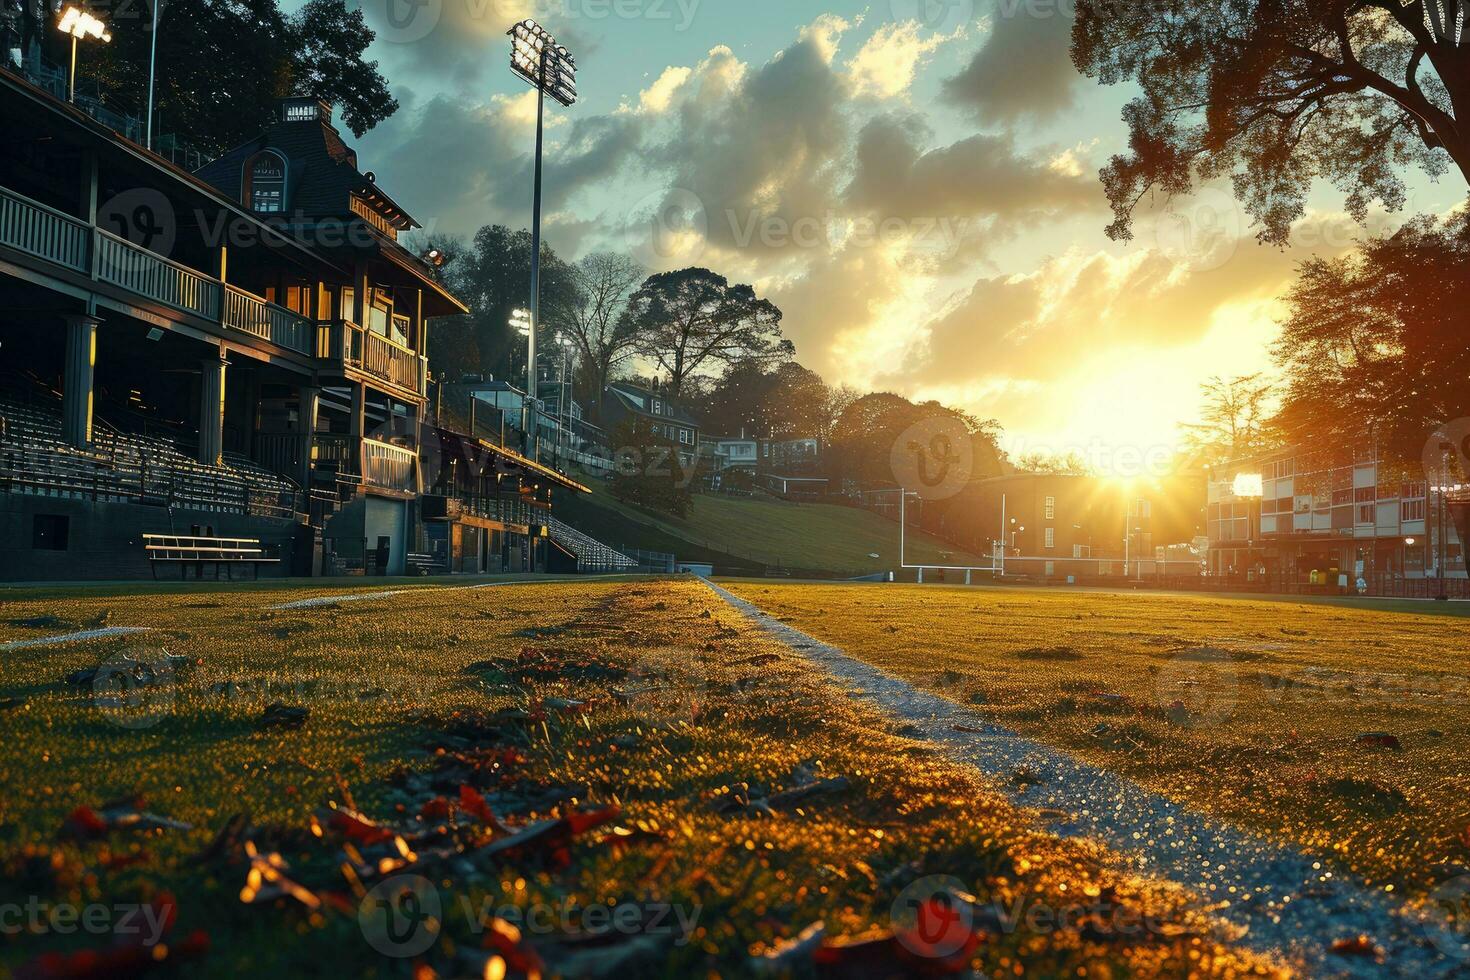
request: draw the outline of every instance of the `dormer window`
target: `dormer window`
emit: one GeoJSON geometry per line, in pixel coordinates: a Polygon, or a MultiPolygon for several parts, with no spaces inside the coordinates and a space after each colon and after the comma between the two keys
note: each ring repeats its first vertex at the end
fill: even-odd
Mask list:
{"type": "Polygon", "coordinates": [[[284,160],[277,152],[266,150],[247,160],[245,175],[245,200],[253,211],[264,213],[279,213],[285,210],[286,167],[284,160]]]}

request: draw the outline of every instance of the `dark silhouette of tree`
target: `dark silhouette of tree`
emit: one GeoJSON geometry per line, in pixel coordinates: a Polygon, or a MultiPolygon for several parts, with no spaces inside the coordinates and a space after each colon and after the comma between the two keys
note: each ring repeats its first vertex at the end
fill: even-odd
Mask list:
{"type": "Polygon", "coordinates": [[[1201,180],[1229,177],[1266,242],[1284,243],[1315,178],[1327,178],[1346,194],[1347,211],[1361,221],[1374,200],[1396,211],[1407,197],[1399,170],[1413,164],[1436,176],[1453,166],[1470,175],[1470,48],[1463,43],[1459,0],[1220,0],[1131,2],[1127,0],[1079,0],[1073,36],[1073,58],[1079,70],[1108,84],[1132,80],[1144,90],[1123,112],[1130,129],[1130,152],[1114,157],[1100,174],[1116,215],[1108,234],[1117,239],[1130,239],[1133,209],[1148,193],[1183,194],[1201,180]]]}
{"type": "Polygon", "coordinates": [[[1420,460],[1427,438],[1440,424],[1470,415],[1470,251],[1470,215],[1463,211],[1443,222],[1426,217],[1413,220],[1392,235],[1370,240],[1353,253],[1336,259],[1314,259],[1304,264],[1301,276],[1287,296],[1290,312],[1273,352],[1286,380],[1282,406],[1273,423],[1289,441],[1328,440],[1347,445],[1370,433],[1391,456],[1410,463],[1420,460]]]}
{"type": "MultiPolygon", "coordinates": [[[[437,334],[431,334],[430,349],[431,369],[457,380],[465,372],[488,373],[523,384],[525,369],[525,341],[509,324],[513,310],[529,306],[531,239],[529,230],[512,231],[502,225],[483,226],[470,243],[456,247],[441,272],[444,283],[472,310],[467,324],[449,328],[460,333],[460,340],[436,352],[437,334]]],[[[557,326],[566,322],[567,311],[575,305],[576,289],[571,269],[543,241],[541,257],[541,323],[538,335],[538,352],[550,351],[557,326]]]]}
{"type": "Polygon", "coordinates": [[[653,423],[644,415],[630,415],[613,434],[617,448],[614,459],[614,467],[609,482],[609,490],[615,498],[638,507],[682,517],[687,514],[691,503],[690,476],[680,462],[677,448],[672,441],[653,432],[653,423]]]}
{"type": "MultiPolygon", "coordinates": [[[[79,71],[102,82],[111,97],[128,111],[142,116],[146,105],[150,42],[156,2],[159,24],[155,94],[155,133],[176,132],[204,153],[218,154],[257,135],[270,121],[280,99],[292,95],[309,95],[332,102],[346,126],[359,137],[399,108],[376,64],[361,57],[375,36],[358,9],[349,9],[345,0],[311,0],[294,14],[285,14],[274,0],[147,0],[118,7],[109,44],[91,46],[79,71]]],[[[43,35],[48,57],[63,64],[69,54],[59,33],[50,29],[43,35]]]]}
{"type": "Polygon", "coordinates": [[[1275,388],[1259,373],[1225,379],[1213,377],[1201,385],[1202,401],[1199,422],[1183,424],[1186,448],[1192,458],[1201,463],[1216,463],[1247,456],[1269,447],[1273,443],[1268,425],[1275,388]]]}
{"type": "Polygon", "coordinates": [[[780,336],[781,311],[771,302],[757,297],[751,285],[731,285],[726,278],[703,268],[689,268],[650,276],[631,298],[630,307],[637,334],[638,352],[654,361],[669,376],[667,391],[677,398],[689,377],[741,362],[773,365],[794,355],[794,345],[780,336]]]}
{"type": "Polygon", "coordinates": [[[628,308],[629,298],[644,276],[644,269],[631,257],[615,253],[592,253],[568,268],[572,289],[567,307],[559,312],[557,324],[573,342],[578,362],[578,379],[587,395],[585,400],[594,419],[599,414],[601,395],[615,371],[633,355],[636,347],[636,332],[628,308]]]}

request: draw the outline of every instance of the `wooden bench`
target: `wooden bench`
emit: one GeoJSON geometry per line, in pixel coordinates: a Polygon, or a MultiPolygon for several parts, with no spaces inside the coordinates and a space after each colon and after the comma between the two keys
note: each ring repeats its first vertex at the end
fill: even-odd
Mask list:
{"type": "Polygon", "coordinates": [[[217,537],[213,536],[143,534],[145,549],[155,580],[159,564],[178,564],[183,579],[191,567],[195,569],[197,578],[202,579],[204,567],[212,563],[218,580],[221,568],[226,570],[227,578],[233,578],[233,567],[245,565],[252,566],[257,580],[261,564],[279,564],[280,558],[267,556],[259,539],[217,537]]]}

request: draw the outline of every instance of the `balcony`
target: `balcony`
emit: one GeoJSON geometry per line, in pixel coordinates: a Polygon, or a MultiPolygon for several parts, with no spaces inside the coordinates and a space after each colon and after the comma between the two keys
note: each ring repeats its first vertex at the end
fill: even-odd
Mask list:
{"type": "Polygon", "coordinates": [[[341,362],[344,366],[416,395],[423,395],[427,386],[427,359],[408,347],[398,344],[351,321],[338,319],[317,324],[317,353],[318,358],[341,362]]]}
{"type": "Polygon", "coordinates": [[[0,186],[0,244],[9,247],[186,314],[211,322],[227,332],[235,329],[303,354],[311,354],[311,321],[299,314],[190,268],[97,227],[0,186]]]}
{"type": "Polygon", "coordinates": [[[364,439],[362,443],[363,449],[363,485],[405,493],[416,493],[418,489],[418,457],[416,451],[372,439],[364,439]]]}

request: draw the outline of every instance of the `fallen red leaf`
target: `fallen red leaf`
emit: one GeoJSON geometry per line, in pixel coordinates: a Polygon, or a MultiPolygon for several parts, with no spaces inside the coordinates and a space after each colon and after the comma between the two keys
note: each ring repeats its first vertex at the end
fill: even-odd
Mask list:
{"type": "Polygon", "coordinates": [[[337,809],[332,811],[327,823],[328,827],[340,833],[349,840],[368,845],[379,843],[395,836],[393,831],[378,825],[356,811],[345,809],[337,809]]]}
{"type": "Polygon", "coordinates": [[[496,824],[494,815],[481,793],[473,787],[467,784],[461,784],[459,792],[459,805],[462,810],[487,824],[496,824]]]}

